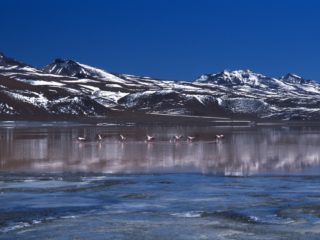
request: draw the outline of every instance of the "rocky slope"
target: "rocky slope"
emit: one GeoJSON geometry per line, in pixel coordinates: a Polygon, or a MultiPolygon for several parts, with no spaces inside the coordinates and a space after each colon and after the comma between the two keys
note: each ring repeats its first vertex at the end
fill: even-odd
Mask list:
{"type": "Polygon", "coordinates": [[[240,118],[250,118],[292,120],[320,120],[320,86],[317,82],[306,80],[299,76],[292,74],[288,74],[278,79],[266,76],[246,70],[230,71],[225,71],[215,74],[204,74],[193,82],[173,81],[166,81],[145,77],[123,74],[115,74],[70,60],[57,59],[42,69],[38,69],[0,54],[0,115],[5,116],[106,116],[116,111],[186,115],[210,116],[240,118]]]}

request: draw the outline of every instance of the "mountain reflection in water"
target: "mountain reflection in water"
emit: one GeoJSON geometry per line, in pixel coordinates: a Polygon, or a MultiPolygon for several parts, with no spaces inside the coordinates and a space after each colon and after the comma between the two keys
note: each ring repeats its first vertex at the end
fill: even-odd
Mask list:
{"type": "Polygon", "coordinates": [[[320,128],[312,127],[281,127],[277,126],[249,128],[195,127],[127,127],[111,126],[107,127],[89,126],[33,127],[26,128],[0,128],[0,162],[2,171],[85,171],[115,173],[164,172],[192,172],[211,173],[229,175],[246,175],[262,173],[299,173],[319,166],[320,146],[320,128]],[[183,141],[173,143],[168,140],[176,134],[184,135],[183,141]],[[146,134],[153,134],[157,141],[148,143],[144,141],[146,134]],[[225,134],[225,139],[216,142],[215,134],[225,134]],[[185,140],[187,135],[196,137],[195,141],[190,143],[185,140]],[[85,136],[89,141],[81,142],[76,140],[78,136],[85,136]],[[119,134],[124,134],[128,139],[124,142],[120,141],[119,134]],[[97,134],[101,134],[104,139],[100,142],[96,140],[97,134]]]}

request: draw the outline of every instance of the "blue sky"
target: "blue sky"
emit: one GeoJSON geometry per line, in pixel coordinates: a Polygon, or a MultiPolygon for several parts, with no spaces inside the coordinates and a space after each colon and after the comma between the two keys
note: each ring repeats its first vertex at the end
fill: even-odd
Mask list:
{"type": "Polygon", "coordinates": [[[248,69],[276,77],[292,72],[310,79],[320,80],[320,73],[318,69],[320,61],[320,1],[304,0],[222,0],[218,1],[210,0],[105,0],[75,1],[56,0],[36,1],[11,0],[0,2],[0,50],[8,55],[38,67],[43,66],[58,57],[72,59],[113,72],[146,75],[165,79],[192,80],[204,73],[212,73],[227,69],[248,69]]]}

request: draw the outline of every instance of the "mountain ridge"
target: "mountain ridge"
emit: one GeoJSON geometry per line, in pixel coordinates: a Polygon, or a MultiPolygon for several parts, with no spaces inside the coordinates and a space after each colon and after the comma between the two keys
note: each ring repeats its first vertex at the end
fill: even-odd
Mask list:
{"type": "Polygon", "coordinates": [[[42,115],[99,116],[106,116],[112,111],[152,113],[177,115],[212,116],[234,118],[246,118],[288,120],[320,120],[320,86],[317,82],[305,79],[293,73],[289,73],[279,78],[270,77],[250,70],[225,70],[218,73],[203,74],[192,82],[184,81],[161,80],[150,77],[125,74],[116,74],[72,60],[57,59],[40,69],[36,68],[0,54],[0,115],[22,116],[26,114],[42,115]]]}

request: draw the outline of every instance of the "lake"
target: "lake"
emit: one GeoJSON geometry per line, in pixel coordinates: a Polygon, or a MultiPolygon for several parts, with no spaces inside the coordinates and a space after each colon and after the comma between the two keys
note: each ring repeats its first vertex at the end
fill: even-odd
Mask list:
{"type": "Polygon", "coordinates": [[[98,124],[67,122],[0,122],[0,239],[320,239],[320,127],[310,126],[265,125],[261,126],[218,126],[170,126],[98,124]],[[156,137],[153,142],[146,142],[146,134],[156,137]],[[183,135],[182,141],[173,141],[173,135],[183,135]],[[85,137],[87,141],[77,141],[78,136],[85,137]],[[187,141],[186,136],[194,136],[194,141],[187,141]],[[126,137],[126,141],[120,141],[120,133],[126,137]],[[223,134],[224,138],[217,140],[216,134],[223,134]],[[98,134],[103,138],[99,142],[98,134]]]}

